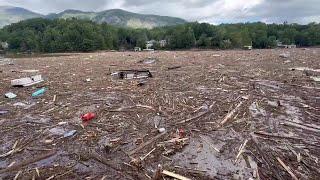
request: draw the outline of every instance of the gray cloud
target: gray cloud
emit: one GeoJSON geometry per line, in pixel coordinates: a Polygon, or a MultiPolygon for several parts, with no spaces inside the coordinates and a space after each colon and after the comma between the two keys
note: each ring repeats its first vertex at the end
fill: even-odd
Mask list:
{"type": "Polygon", "coordinates": [[[306,23],[314,21],[319,22],[320,20],[320,4],[319,0],[164,0],[160,1],[142,0],[48,0],[0,0],[0,5],[9,5],[22,7],[45,14],[62,11],[66,9],[75,9],[87,11],[98,11],[115,8],[119,8],[130,11],[140,13],[180,17],[192,21],[197,21],[215,23],[223,23],[257,21],[262,21],[270,23],[274,22],[279,23],[285,21],[301,23],[306,23]]]}
{"type": "Polygon", "coordinates": [[[271,22],[280,22],[287,21],[292,22],[305,23],[313,21],[320,21],[320,18],[315,18],[320,16],[320,4],[319,0],[288,0],[284,1],[272,0],[267,0],[269,1],[265,1],[252,10],[252,11],[256,12],[260,19],[262,19],[271,22]]]}

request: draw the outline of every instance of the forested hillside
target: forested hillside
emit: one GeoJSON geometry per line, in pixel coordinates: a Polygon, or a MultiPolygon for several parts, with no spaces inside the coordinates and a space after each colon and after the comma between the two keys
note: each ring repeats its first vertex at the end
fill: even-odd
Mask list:
{"type": "Polygon", "coordinates": [[[51,20],[39,18],[24,21],[7,26],[0,30],[0,40],[5,41],[9,43],[9,50],[14,51],[53,52],[93,51],[98,50],[125,49],[131,49],[137,46],[144,47],[147,40],[167,40],[168,45],[165,49],[213,48],[225,49],[238,48],[252,44],[254,48],[271,48],[276,46],[277,39],[285,44],[296,44],[299,46],[315,46],[320,45],[320,24],[312,23],[308,25],[288,24],[271,24],[257,23],[235,24],[223,24],[218,26],[202,23],[191,23],[175,26],[154,28],[150,30],[146,29],[134,29],[117,27],[105,24],[98,24],[87,20],[69,19],[57,19],[51,20]]]}

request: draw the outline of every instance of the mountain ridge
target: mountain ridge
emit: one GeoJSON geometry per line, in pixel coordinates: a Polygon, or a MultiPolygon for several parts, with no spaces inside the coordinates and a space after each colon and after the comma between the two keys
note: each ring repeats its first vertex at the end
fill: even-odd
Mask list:
{"type": "Polygon", "coordinates": [[[39,14],[20,7],[6,6],[0,6],[0,27],[2,27],[6,25],[18,22],[24,20],[34,18],[44,17],[44,15],[39,14]]]}
{"type": "Polygon", "coordinates": [[[93,21],[97,23],[105,23],[113,25],[122,27],[139,28],[146,28],[150,29],[156,27],[177,25],[187,23],[187,21],[183,19],[174,17],[148,14],[143,14],[135,13],[127,11],[120,9],[113,9],[96,12],[90,11],[84,11],[72,9],[67,9],[61,12],[57,13],[53,13],[46,15],[38,14],[23,8],[18,7],[4,6],[0,6],[0,27],[14,23],[24,20],[34,18],[60,19],[75,18],[89,20],[93,21]]]}

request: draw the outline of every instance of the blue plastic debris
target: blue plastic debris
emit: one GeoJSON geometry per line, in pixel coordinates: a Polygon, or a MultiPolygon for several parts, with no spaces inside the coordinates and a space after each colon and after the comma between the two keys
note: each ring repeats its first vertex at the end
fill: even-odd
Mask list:
{"type": "Polygon", "coordinates": [[[46,92],[46,88],[41,88],[43,89],[38,90],[32,94],[32,97],[36,97],[42,95],[46,92]]]}

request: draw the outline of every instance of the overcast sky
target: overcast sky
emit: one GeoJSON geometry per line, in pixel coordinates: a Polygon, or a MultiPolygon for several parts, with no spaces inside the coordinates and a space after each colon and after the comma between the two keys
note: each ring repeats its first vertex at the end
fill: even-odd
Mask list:
{"type": "Polygon", "coordinates": [[[66,9],[74,9],[88,11],[98,11],[117,8],[126,10],[138,13],[151,14],[180,17],[190,21],[208,22],[213,24],[255,21],[260,21],[270,23],[281,23],[285,21],[299,23],[320,22],[320,0],[162,0],[158,1],[150,0],[0,0],[0,5],[4,5],[19,6],[39,13],[46,14],[56,12],[60,12],[66,9]]]}

